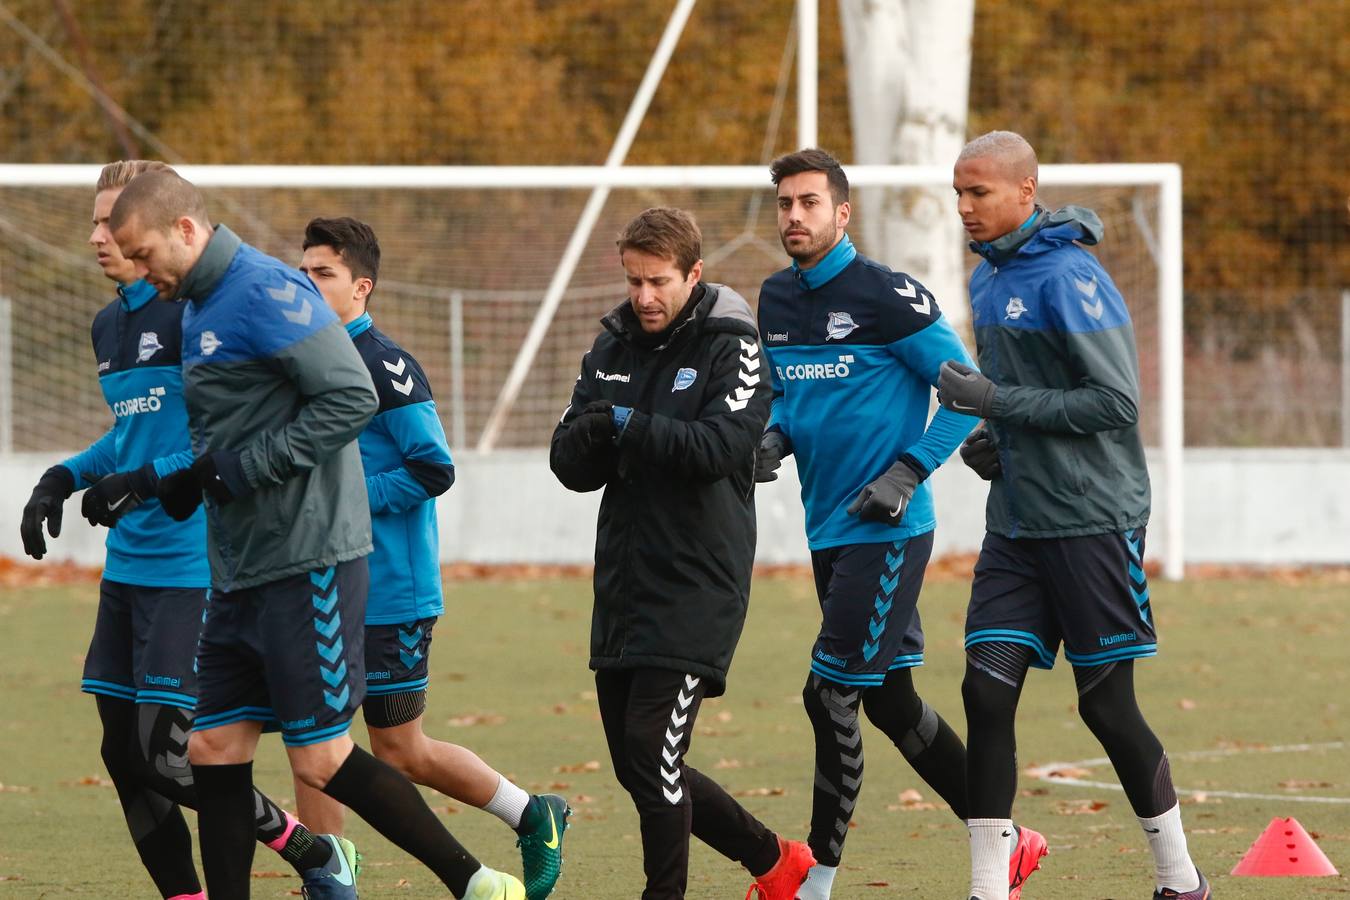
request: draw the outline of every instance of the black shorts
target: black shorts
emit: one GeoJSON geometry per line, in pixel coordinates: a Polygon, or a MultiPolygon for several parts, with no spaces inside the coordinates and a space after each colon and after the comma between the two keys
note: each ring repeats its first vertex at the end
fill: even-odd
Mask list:
{"type": "Polygon", "coordinates": [[[396,625],[368,625],[365,629],[365,666],[366,692],[368,697],[400,693],[426,692],[428,680],[429,649],[437,616],[396,625]]]}
{"type": "Polygon", "coordinates": [[[1062,640],[1066,659],[1072,666],[1087,666],[1156,655],[1156,634],[1143,562],[1145,527],[1122,533],[1051,539],[1011,539],[987,532],[977,563],[966,621],[965,647],[984,642],[1008,642],[1026,645],[1034,650],[1033,667],[1052,669],[1062,640]]]}
{"type": "Polygon", "coordinates": [[[812,551],[812,562],[822,615],[821,629],[812,651],[811,670],[827,680],[846,685],[879,686],[889,670],[922,665],[924,640],[917,602],[934,539],[931,531],[902,541],[874,544],[854,544],[812,551]]]}
{"type": "Polygon", "coordinates": [[[170,705],[192,710],[197,702],[197,681],[194,662],[207,594],[206,588],[173,588],[129,585],[104,579],[100,585],[100,597],[95,626],[84,666],[81,688],[85,693],[99,694],[137,702],[170,705]]]}
{"type": "Polygon", "coordinates": [[[286,745],[301,746],[330,740],[345,734],[365,695],[363,648],[365,608],[370,576],[365,558],[360,558],[331,567],[232,592],[214,594],[210,600],[198,650],[199,701],[193,730],[205,730],[243,721],[279,722],[286,745]]]}

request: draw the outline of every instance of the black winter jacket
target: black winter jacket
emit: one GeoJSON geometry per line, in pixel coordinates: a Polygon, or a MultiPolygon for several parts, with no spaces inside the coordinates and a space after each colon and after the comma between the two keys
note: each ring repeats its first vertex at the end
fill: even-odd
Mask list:
{"type": "Polygon", "coordinates": [[[604,489],[597,528],[590,668],[666,668],[708,679],[708,696],[720,695],[746,616],[756,534],[753,475],[755,452],[768,416],[771,392],[761,355],[755,318],[744,298],[725,286],[700,283],[691,297],[692,312],[677,319],[664,343],[653,347],[626,302],[602,318],[604,328],[583,360],[570,404],[553,434],[550,466],[563,485],[578,492],[604,489]],[[599,399],[634,409],[618,441],[577,454],[563,437],[586,405],[599,399]]]}

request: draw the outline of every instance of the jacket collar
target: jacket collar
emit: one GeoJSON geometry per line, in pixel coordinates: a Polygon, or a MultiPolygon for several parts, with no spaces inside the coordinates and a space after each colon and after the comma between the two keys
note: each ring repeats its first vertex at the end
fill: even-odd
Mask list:
{"type": "Polygon", "coordinates": [[[817,289],[837,276],[857,256],[857,252],[846,232],[837,244],[811,269],[802,269],[795,259],[792,263],[791,268],[795,277],[809,290],[817,289]]]}
{"type": "Polygon", "coordinates": [[[1095,212],[1087,208],[1070,205],[1050,213],[1038,206],[1028,220],[1016,230],[990,242],[970,242],[970,249],[996,266],[1004,264],[1019,254],[1034,255],[1047,252],[1065,244],[1076,242],[1088,245],[1099,243],[1105,228],[1095,212]]]}
{"type": "Polygon", "coordinates": [[[203,302],[215,290],[242,244],[242,240],[223,224],[217,226],[202,254],[184,278],[174,299],[184,298],[203,302]]]}
{"type": "Polygon", "coordinates": [[[117,290],[122,308],[128,312],[135,312],[154,299],[157,293],[156,289],[142,278],[130,284],[118,286],[117,290]]]}
{"type": "Polygon", "coordinates": [[[678,340],[687,332],[692,332],[690,324],[706,317],[712,304],[705,302],[710,292],[706,284],[700,282],[696,286],[685,306],[666,329],[654,334],[647,334],[641,327],[640,323],[629,302],[625,301],[617,306],[602,318],[602,324],[619,339],[639,349],[661,351],[678,340]]]}
{"type": "Polygon", "coordinates": [[[369,313],[367,312],[346,324],[345,327],[350,338],[354,339],[366,331],[373,327],[373,321],[369,313]]]}

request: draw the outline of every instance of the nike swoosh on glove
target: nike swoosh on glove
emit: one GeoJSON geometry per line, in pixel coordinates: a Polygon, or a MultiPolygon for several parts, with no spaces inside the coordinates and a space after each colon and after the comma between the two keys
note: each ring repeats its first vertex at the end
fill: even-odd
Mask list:
{"type": "Polygon", "coordinates": [[[883,523],[897,527],[903,519],[909,503],[917,486],[924,478],[903,460],[899,460],[877,479],[864,487],[847,509],[848,515],[857,515],[861,521],[883,523]]]}
{"type": "Polygon", "coordinates": [[[956,412],[981,418],[991,418],[997,387],[991,380],[978,371],[956,360],[948,360],[941,365],[939,372],[938,401],[945,408],[956,412]]]}
{"type": "Polygon", "coordinates": [[[138,469],[109,474],[101,479],[90,473],[82,473],[83,479],[91,484],[84,494],[81,506],[81,514],[91,525],[113,527],[121,517],[154,496],[158,478],[152,462],[138,469]]]}

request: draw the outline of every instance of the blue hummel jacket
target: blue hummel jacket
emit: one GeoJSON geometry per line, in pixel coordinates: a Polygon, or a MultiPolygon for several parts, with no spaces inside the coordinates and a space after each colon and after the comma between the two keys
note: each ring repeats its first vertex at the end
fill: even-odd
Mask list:
{"type": "Polygon", "coordinates": [[[928,412],[942,362],[954,358],[973,365],[970,355],[928,291],[916,279],[859,255],[846,235],[816,267],[803,271],[795,265],[772,275],[762,284],[758,312],[761,337],[770,362],[774,396],[769,428],[783,431],[797,459],[809,547],[813,550],[848,544],[889,542],[932,531],[936,525],[930,485],[920,482],[899,527],[860,521],[845,511],[860,491],[906,453],[931,473],[955,450],[977,421],[940,408],[929,423],[928,412]]]}
{"type": "Polygon", "coordinates": [[[369,371],[379,397],[379,410],[358,438],[371,512],[374,550],[369,559],[370,585],[366,617],[366,625],[402,624],[443,613],[435,497],[445,492],[454,481],[454,466],[425,373],[414,358],[375,327],[368,313],[345,325],[369,371]]]}
{"type": "MultiPolygon", "coordinates": [[[[112,428],[89,448],[62,462],[74,475],[76,488],[88,488],[85,473],[100,477],[153,463],[160,477],[192,463],[181,367],[181,326],[185,303],[154,302],[156,290],[143,280],[119,289],[119,298],[98,312],[90,329],[101,389],[115,419],[112,428]]],[[[158,500],[150,498],[121,518],[108,532],[104,578],[114,582],[153,587],[205,588],[211,581],[205,546],[205,515],[200,508],[188,521],[177,523],[163,513],[158,500]]]]}

